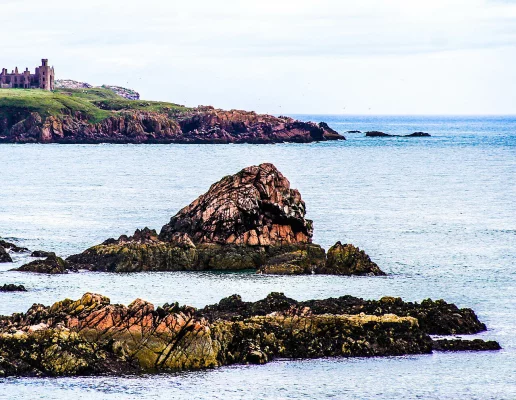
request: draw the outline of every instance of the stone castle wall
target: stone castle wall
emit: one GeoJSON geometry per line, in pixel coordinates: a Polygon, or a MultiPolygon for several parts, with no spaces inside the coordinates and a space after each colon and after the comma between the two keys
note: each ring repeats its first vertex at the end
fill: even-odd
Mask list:
{"type": "Polygon", "coordinates": [[[48,65],[48,59],[42,59],[42,63],[41,66],[37,67],[34,74],[31,73],[27,67],[25,71],[19,73],[17,66],[10,74],[6,68],[3,68],[0,74],[0,88],[10,88],[33,89],[54,90],[54,81],[55,77],[54,68],[48,65]]]}

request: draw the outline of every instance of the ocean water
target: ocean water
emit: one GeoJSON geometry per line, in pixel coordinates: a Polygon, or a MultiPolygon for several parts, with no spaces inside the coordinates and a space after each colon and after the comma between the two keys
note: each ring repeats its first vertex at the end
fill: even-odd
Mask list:
{"type": "MultiPolygon", "coordinates": [[[[314,241],[327,248],[338,240],[360,246],[390,275],[386,277],[264,276],[247,273],[188,272],[113,274],[85,272],[60,276],[38,275],[8,271],[14,265],[0,264],[0,283],[25,284],[28,293],[0,293],[0,315],[24,311],[34,303],[50,304],[66,297],[78,298],[87,290],[107,295],[114,302],[127,304],[138,297],[160,304],[174,301],[200,307],[237,292],[246,300],[257,300],[276,290],[300,300],[349,294],[369,299],[390,295],[414,301],[439,298],[474,309],[490,330],[477,336],[499,341],[504,350],[493,352],[438,353],[411,357],[304,360],[279,360],[264,366],[234,366],[204,371],[146,376],[38,379],[0,378],[0,398],[85,399],[141,399],[145,398],[250,399],[515,399],[516,392],[516,117],[440,117],[332,116],[304,115],[296,118],[326,122],[339,132],[377,130],[400,135],[420,131],[430,132],[431,138],[365,138],[363,134],[346,134],[348,141],[307,144],[239,145],[0,145],[0,235],[32,249],[48,250],[66,256],[113,237],[147,226],[158,229],[176,212],[206,190],[214,182],[249,165],[272,161],[301,193],[315,227],[314,241]]],[[[14,255],[16,266],[28,261],[27,255],[14,255]]]]}

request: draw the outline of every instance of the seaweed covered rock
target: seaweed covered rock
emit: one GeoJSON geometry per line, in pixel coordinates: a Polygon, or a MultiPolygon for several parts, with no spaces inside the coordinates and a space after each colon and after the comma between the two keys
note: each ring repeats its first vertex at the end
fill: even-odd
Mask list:
{"type": "Polygon", "coordinates": [[[327,259],[325,264],[315,269],[315,273],[320,274],[345,275],[361,275],[380,276],[385,274],[370,258],[364,251],[350,244],[343,244],[339,241],[328,250],[327,259]]]}
{"type": "Polygon", "coordinates": [[[14,261],[12,259],[8,252],[3,248],[5,247],[0,246],[0,263],[9,263],[14,261]]]}
{"type": "Polygon", "coordinates": [[[309,245],[291,252],[287,252],[271,258],[267,260],[267,263],[258,269],[257,273],[277,275],[292,275],[311,274],[326,263],[326,255],[324,249],[317,245],[309,244],[309,245]]]}
{"type": "MultiPolygon", "coordinates": [[[[157,307],[139,298],[128,306],[112,304],[107,297],[87,292],[81,299],[75,301],[67,299],[56,303],[50,307],[35,303],[27,312],[0,318],[0,376],[43,376],[142,373],[199,369],[234,364],[261,364],[280,358],[356,357],[385,356],[430,353],[433,349],[445,349],[453,346],[432,340],[417,318],[411,316],[394,314],[376,307],[376,315],[361,312],[348,314],[350,301],[344,301],[337,309],[338,299],[317,300],[298,302],[279,293],[272,293],[264,299],[256,302],[245,302],[237,295],[231,296],[201,310],[175,303],[157,307]]],[[[478,349],[496,347],[489,342],[475,342],[478,349]]],[[[466,349],[466,345],[458,344],[453,349],[466,349]]],[[[398,304],[398,310],[403,311],[402,305],[398,304]]]]}
{"type": "Polygon", "coordinates": [[[72,267],[67,262],[53,253],[44,260],[36,260],[29,263],[25,264],[18,268],[13,270],[24,272],[30,272],[50,274],[63,274],[68,273],[69,270],[76,270],[72,267]]]}
{"type": "Polygon", "coordinates": [[[161,230],[160,235],[148,228],[137,230],[133,236],[122,235],[117,239],[110,239],[79,254],[71,256],[66,260],[74,265],[92,270],[126,272],[150,270],[157,271],[198,270],[231,270],[258,269],[275,257],[291,253],[288,257],[305,259],[300,263],[308,270],[324,262],[324,251],[319,246],[311,244],[313,231],[312,222],[305,218],[306,208],[298,190],[291,189],[289,181],[271,163],[249,167],[212,185],[208,191],[175,215],[161,230]],[[313,258],[314,265],[304,265],[313,258]]]}
{"type": "Polygon", "coordinates": [[[5,284],[1,286],[0,287],[0,292],[25,292],[28,290],[22,285],[9,284],[5,284]]]}
{"type": "Polygon", "coordinates": [[[55,253],[41,250],[36,250],[31,253],[31,257],[41,258],[45,258],[50,256],[55,255],[55,253]]]}

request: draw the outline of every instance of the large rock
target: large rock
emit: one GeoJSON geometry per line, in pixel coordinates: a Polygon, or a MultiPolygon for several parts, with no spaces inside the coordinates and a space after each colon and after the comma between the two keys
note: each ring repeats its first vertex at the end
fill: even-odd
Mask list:
{"type": "Polygon", "coordinates": [[[290,189],[290,183],[271,163],[247,168],[212,185],[209,191],[181,210],[162,228],[160,234],[150,229],[137,230],[133,236],[120,236],[117,240],[110,239],[77,255],[71,256],[67,260],[78,267],[92,270],[125,272],[150,270],[159,271],[192,270],[230,270],[259,269],[274,257],[289,253],[317,255],[309,259],[317,259],[317,265],[324,261],[324,250],[312,243],[312,221],[305,218],[305,205],[298,190],[290,189]]]}
{"type": "Polygon", "coordinates": [[[350,244],[343,244],[339,241],[328,250],[326,263],[315,270],[315,273],[320,274],[345,275],[366,275],[370,276],[379,275],[385,275],[384,271],[381,271],[377,264],[373,262],[367,254],[362,250],[350,244]]]}
{"type": "MultiPolygon", "coordinates": [[[[312,358],[342,356],[349,357],[387,356],[431,353],[434,342],[415,317],[389,313],[387,309],[381,314],[377,306],[374,315],[361,312],[347,313],[349,309],[344,303],[338,309],[333,299],[298,302],[279,293],[272,293],[266,299],[252,303],[243,302],[237,295],[224,299],[219,303],[200,310],[175,303],[157,307],[139,298],[128,306],[111,304],[109,299],[98,294],[87,293],[80,300],[74,301],[68,299],[47,307],[36,303],[25,313],[0,318],[0,374],[6,376],[41,376],[113,374],[191,370],[234,364],[262,364],[278,358],[312,358]],[[324,306],[333,307],[330,314],[324,306]]],[[[484,345],[477,343],[476,348],[494,348],[494,344],[484,345]]],[[[437,343],[436,348],[451,347],[437,343]]]]}
{"type": "Polygon", "coordinates": [[[0,240],[0,247],[4,247],[3,248],[11,251],[17,253],[27,252],[29,251],[27,248],[18,246],[15,244],[4,240],[0,240]]]}
{"type": "Polygon", "coordinates": [[[208,243],[265,246],[298,243],[310,243],[313,234],[312,221],[305,219],[306,208],[299,191],[290,188],[290,183],[273,164],[262,164],[243,169],[238,173],[224,178],[210,187],[209,191],[201,196],[174,216],[167,225],[163,226],[160,235],[160,240],[169,241],[175,233],[188,234],[194,243],[208,243]]]}

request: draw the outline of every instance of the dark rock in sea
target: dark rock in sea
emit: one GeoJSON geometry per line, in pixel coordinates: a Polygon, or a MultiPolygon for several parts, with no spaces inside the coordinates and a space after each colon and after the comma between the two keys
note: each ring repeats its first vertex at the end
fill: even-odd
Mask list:
{"type": "MultiPolygon", "coordinates": [[[[263,364],[278,358],[363,357],[429,353],[440,346],[438,341],[432,341],[427,330],[430,324],[423,324],[412,316],[392,314],[389,308],[382,309],[384,303],[393,304],[391,300],[383,299],[373,305],[375,314],[368,314],[365,307],[356,307],[365,301],[348,296],[338,299],[315,300],[298,302],[279,293],[272,293],[264,299],[256,302],[245,302],[237,295],[222,299],[219,303],[200,310],[175,303],[156,307],[138,298],[128,306],[109,303],[109,299],[98,294],[86,293],[80,300],[74,301],[67,299],[48,307],[36,303],[25,313],[0,318],[0,374],[4,376],[50,376],[143,373],[200,369],[235,364],[263,364]]],[[[441,319],[434,315],[429,304],[406,303],[396,300],[397,310],[407,315],[414,309],[436,322],[454,320],[459,325],[460,316],[450,308],[448,318],[441,319]]]]}
{"type": "Polygon", "coordinates": [[[433,350],[440,351],[488,351],[501,350],[501,347],[499,343],[495,341],[486,341],[479,339],[470,340],[456,339],[438,339],[433,341],[433,350]]]}
{"type": "Polygon", "coordinates": [[[320,246],[313,244],[309,244],[292,252],[285,252],[276,256],[272,257],[267,260],[266,264],[259,268],[257,272],[262,274],[285,275],[291,275],[312,274],[326,263],[326,258],[325,251],[320,246]]]}
{"type": "Polygon", "coordinates": [[[51,256],[55,255],[55,253],[53,252],[49,252],[41,250],[36,250],[31,253],[31,257],[45,258],[51,256]]]}
{"type": "Polygon", "coordinates": [[[325,251],[319,246],[312,244],[313,222],[305,218],[305,204],[297,190],[291,189],[289,181],[270,163],[249,167],[212,185],[209,191],[181,210],[162,228],[160,234],[148,228],[137,230],[133,236],[122,235],[117,239],[110,239],[77,255],[70,256],[67,261],[78,267],[98,271],[126,272],[150,270],[159,271],[190,270],[228,270],[259,269],[265,265],[271,267],[260,271],[266,273],[278,269],[271,266],[285,263],[297,266],[295,270],[303,269],[303,273],[308,273],[325,263],[325,251]]]}
{"type": "Polygon", "coordinates": [[[366,132],[366,137],[391,137],[394,136],[383,132],[377,131],[370,131],[366,132]]]}
{"type": "Polygon", "coordinates": [[[11,257],[8,252],[3,248],[5,247],[0,246],[0,263],[4,263],[13,262],[12,258],[11,257]]]}
{"type": "Polygon", "coordinates": [[[17,246],[16,244],[2,240],[0,240],[0,247],[4,247],[3,248],[11,251],[17,253],[26,252],[30,251],[26,248],[17,246]]]}
{"type": "Polygon", "coordinates": [[[419,303],[405,302],[400,298],[384,297],[379,300],[365,300],[350,296],[322,300],[296,301],[287,297],[281,293],[271,293],[266,299],[256,302],[243,302],[239,296],[235,295],[224,299],[218,304],[212,305],[199,310],[199,315],[210,320],[224,319],[239,320],[254,315],[265,315],[275,312],[283,312],[290,309],[302,310],[308,307],[313,315],[332,314],[344,314],[355,315],[359,314],[376,315],[394,314],[400,316],[409,316],[417,319],[422,330],[429,334],[441,335],[456,334],[472,334],[487,330],[486,326],[478,320],[477,316],[472,310],[467,308],[461,309],[442,300],[434,301],[427,299],[419,303]]]}
{"type": "Polygon", "coordinates": [[[375,276],[379,276],[386,275],[370,258],[364,251],[350,244],[343,244],[339,241],[328,250],[327,259],[325,263],[315,269],[315,273],[320,274],[342,275],[375,276]]]}
{"type": "Polygon", "coordinates": [[[0,292],[25,292],[27,291],[25,287],[23,285],[7,284],[2,285],[4,286],[0,286],[0,292]]]}
{"type": "Polygon", "coordinates": [[[415,132],[411,134],[407,135],[396,135],[388,134],[383,132],[375,131],[369,131],[371,132],[366,132],[366,137],[408,137],[406,138],[415,137],[430,137],[431,135],[427,133],[421,132],[415,132]]]}
{"type": "Polygon", "coordinates": [[[18,268],[13,270],[24,272],[30,272],[50,274],[66,274],[71,270],[75,271],[75,268],[71,267],[66,261],[52,253],[52,254],[43,260],[36,260],[29,263],[25,264],[18,268]]]}
{"type": "Polygon", "coordinates": [[[361,131],[357,130],[349,130],[351,131],[347,131],[347,133],[361,133],[361,131]]]}
{"type": "Polygon", "coordinates": [[[406,137],[431,137],[431,135],[427,133],[423,132],[414,132],[414,133],[407,135],[403,136],[406,137]]]}

